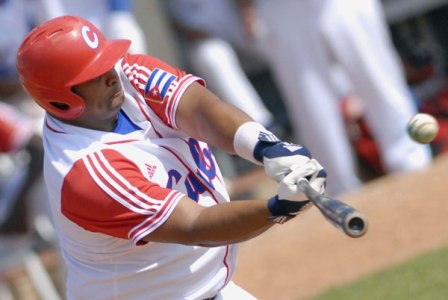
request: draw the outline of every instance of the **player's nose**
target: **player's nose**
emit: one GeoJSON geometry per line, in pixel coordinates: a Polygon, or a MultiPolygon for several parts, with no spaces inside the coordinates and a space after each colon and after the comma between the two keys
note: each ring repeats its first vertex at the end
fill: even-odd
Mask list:
{"type": "Polygon", "coordinates": [[[118,74],[114,68],[112,68],[112,69],[102,75],[104,77],[106,85],[109,86],[113,86],[119,82],[118,74]]]}

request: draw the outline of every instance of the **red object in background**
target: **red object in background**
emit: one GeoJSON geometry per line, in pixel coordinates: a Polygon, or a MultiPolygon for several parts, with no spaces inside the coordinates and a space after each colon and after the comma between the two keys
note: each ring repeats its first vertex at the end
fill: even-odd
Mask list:
{"type": "MultiPolygon", "coordinates": [[[[380,175],[385,173],[382,165],[378,147],[373,137],[372,137],[362,114],[356,115],[351,114],[349,106],[350,98],[342,99],[341,109],[346,125],[349,138],[353,148],[358,158],[362,163],[375,172],[380,175]]],[[[421,102],[419,112],[430,114],[435,117],[439,124],[439,132],[430,144],[434,156],[446,153],[448,153],[448,80],[444,87],[433,97],[421,102]]]]}
{"type": "Polygon", "coordinates": [[[360,118],[356,123],[359,129],[359,138],[351,140],[352,145],[359,159],[365,164],[370,167],[374,171],[379,174],[384,174],[384,171],[379,154],[378,146],[371,135],[363,118],[360,118]]]}
{"type": "Polygon", "coordinates": [[[384,170],[381,161],[377,144],[376,143],[370,133],[362,113],[362,109],[358,108],[353,109],[353,105],[357,105],[356,102],[353,102],[354,98],[348,96],[341,101],[341,110],[346,126],[349,139],[359,161],[373,171],[378,175],[384,174],[384,170]]]}

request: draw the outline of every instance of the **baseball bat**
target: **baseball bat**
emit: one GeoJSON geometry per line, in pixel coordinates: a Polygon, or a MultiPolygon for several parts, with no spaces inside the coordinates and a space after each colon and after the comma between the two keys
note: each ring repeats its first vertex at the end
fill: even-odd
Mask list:
{"type": "Polygon", "coordinates": [[[336,199],[333,199],[318,193],[312,188],[307,180],[300,180],[297,184],[300,189],[307,197],[320,211],[328,221],[329,221],[337,228],[350,237],[355,238],[361,237],[366,233],[368,225],[366,217],[360,212],[354,208],[336,199]]]}

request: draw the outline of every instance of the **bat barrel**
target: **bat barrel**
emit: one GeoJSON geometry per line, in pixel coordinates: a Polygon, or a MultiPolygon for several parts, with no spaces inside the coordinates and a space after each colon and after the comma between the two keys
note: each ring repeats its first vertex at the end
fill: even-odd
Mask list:
{"type": "Polygon", "coordinates": [[[300,180],[297,184],[304,193],[322,213],[328,221],[329,221],[337,228],[349,236],[355,238],[363,236],[367,230],[367,219],[362,213],[350,206],[336,199],[334,199],[321,195],[312,188],[307,180],[300,180]]]}

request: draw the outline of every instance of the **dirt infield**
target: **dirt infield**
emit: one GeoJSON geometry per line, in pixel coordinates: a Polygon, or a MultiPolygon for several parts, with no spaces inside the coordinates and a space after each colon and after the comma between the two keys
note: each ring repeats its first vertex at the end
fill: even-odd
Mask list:
{"type": "Polygon", "coordinates": [[[404,261],[420,254],[448,244],[448,156],[439,156],[429,170],[423,172],[391,175],[370,182],[357,192],[339,198],[366,213],[369,220],[369,230],[363,238],[353,239],[345,236],[326,221],[315,208],[308,210],[304,215],[285,224],[276,227],[261,236],[242,244],[237,270],[234,278],[236,282],[261,300],[281,300],[304,299],[320,291],[349,282],[365,275],[404,261]]]}

